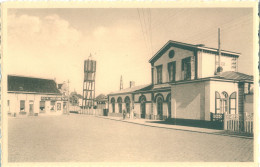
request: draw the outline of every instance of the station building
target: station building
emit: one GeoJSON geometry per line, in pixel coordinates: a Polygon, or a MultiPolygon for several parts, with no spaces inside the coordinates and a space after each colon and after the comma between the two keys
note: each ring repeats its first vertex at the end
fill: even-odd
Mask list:
{"type": "Polygon", "coordinates": [[[8,85],[7,100],[7,104],[8,114],[14,116],[20,116],[25,115],[29,116],[48,115],[60,115],[64,112],[62,111],[67,109],[67,103],[68,99],[64,98],[61,93],[58,89],[55,81],[50,79],[45,79],[28,77],[20,76],[8,75],[8,85]]]}
{"type": "Polygon", "coordinates": [[[218,49],[206,47],[203,45],[195,45],[173,41],[169,41],[148,61],[151,65],[151,84],[133,87],[110,93],[108,96],[109,106],[109,116],[122,116],[122,111],[126,110],[130,117],[134,117],[148,119],[164,120],[169,119],[186,119],[210,121],[213,115],[226,113],[235,114],[244,113],[246,109],[253,109],[252,95],[253,93],[253,76],[241,73],[237,71],[238,67],[238,59],[241,54],[235,52],[223,50],[219,51],[218,49]],[[245,96],[251,95],[247,104],[246,103],[245,96]],[[221,69],[219,72],[219,58],[220,60],[221,69]]]}

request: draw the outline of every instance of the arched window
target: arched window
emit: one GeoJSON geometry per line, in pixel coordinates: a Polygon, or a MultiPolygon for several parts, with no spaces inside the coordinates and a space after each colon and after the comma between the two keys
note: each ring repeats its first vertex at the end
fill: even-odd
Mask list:
{"type": "Polygon", "coordinates": [[[115,113],[115,98],[111,98],[112,110],[113,113],[115,113]]]}
{"type": "Polygon", "coordinates": [[[117,101],[118,103],[119,113],[122,113],[122,98],[120,97],[118,97],[117,101]]]}
{"type": "Polygon", "coordinates": [[[220,95],[216,90],[215,95],[215,113],[221,113],[221,99],[220,95]]]}
{"type": "Polygon", "coordinates": [[[129,96],[126,96],[124,102],[125,100],[126,105],[126,109],[127,113],[130,113],[130,100],[129,96]]]}
{"type": "Polygon", "coordinates": [[[237,97],[236,98],[237,95],[236,94],[238,93],[234,92],[230,95],[229,100],[229,113],[232,114],[236,114],[236,105],[237,107],[236,103],[237,105],[237,99],[236,101],[237,97]]]}
{"type": "Polygon", "coordinates": [[[225,92],[222,92],[222,113],[228,112],[228,96],[227,92],[223,91],[225,92]]]}

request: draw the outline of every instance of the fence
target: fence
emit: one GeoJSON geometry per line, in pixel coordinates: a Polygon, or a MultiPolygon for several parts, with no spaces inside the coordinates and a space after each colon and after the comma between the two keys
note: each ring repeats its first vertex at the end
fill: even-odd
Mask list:
{"type": "Polygon", "coordinates": [[[229,114],[225,113],[224,116],[224,130],[228,130],[232,131],[243,132],[253,134],[253,113],[247,114],[249,113],[239,114],[229,114]]]}
{"type": "Polygon", "coordinates": [[[82,110],[78,113],[81,114],[91,115],[100,116],[107,116],[108,110],[109,109],[83,109],[85,110],[80,109],[82,110]]]}

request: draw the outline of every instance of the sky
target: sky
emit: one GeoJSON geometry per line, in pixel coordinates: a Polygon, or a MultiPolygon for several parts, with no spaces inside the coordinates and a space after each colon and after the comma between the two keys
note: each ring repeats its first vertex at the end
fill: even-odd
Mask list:
{"type": "Polygon", "coordinates": [[[151,68],[148,61],[160,48],[170,40],[194,44],[204,44],[208,47],[218,48],[218,28],[221,28],[221,45],[222,49],[241,53],[238,63],[238,71],[246,74],[253,75],[253,13],[252,9],[246,8],[164,8],[138,9],[134,8],[130,9],[111,8],[107,9],[73,8],[54,8],[50,9],[46,8],[39,9],[8,9],[7,46],[7,56],[3,59],[8,66],[6,70],[7,74],[12,74],[26,76],[55,79],[58,84],[70,80],[70,91],[76,91],[82,95],[84,60],[88,59],[90,53],[97,62],[96,83],[96,95],[102,93],[107,94],[111,92],[119,90],[120,84],[120,77],[122,74],[124,87],[125,88],[129,87],[129,81],[135,81],[135,85],[151,84],[151,68]]]}

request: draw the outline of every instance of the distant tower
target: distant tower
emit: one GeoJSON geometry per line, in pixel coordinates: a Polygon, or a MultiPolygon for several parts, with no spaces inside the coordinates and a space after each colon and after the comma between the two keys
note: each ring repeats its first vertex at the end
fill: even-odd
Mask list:
{"type": "Polygon", "coordinates": [[[83,95],[82,108],[84,109],[88,108],[92,108],[94,104],[95,92],[95,84],[96,66],[96,61],[92,59],[92,56],[91,53],[88,59],[84,61],[84,73],[83,90],[83,95]]]}
{"type": "Polygon", "coordinates": [[[121,74],[120,83],[120,90],[124,89],[123,88],[123,81],[122,76],[121,74]]]}

